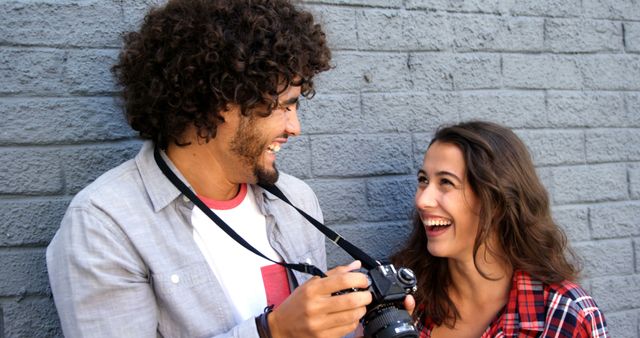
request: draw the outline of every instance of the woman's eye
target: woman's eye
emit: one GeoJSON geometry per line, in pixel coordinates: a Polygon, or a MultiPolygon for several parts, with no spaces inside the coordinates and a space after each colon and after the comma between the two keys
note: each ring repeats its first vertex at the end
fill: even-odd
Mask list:
{"type": "Polygon", "coordinates": [[[445,178],[441,179],[441,184],[445,185],[449,185],[453,186],[453,182],[452,182],[449,180],[445,178]]]}
{"type": "Polygon", "coordinates": [[[428,183],[428,179],[424,176],[418,176],[417,181],[418,179],[418,183],[426,183],[424,184],[428,183]]]}

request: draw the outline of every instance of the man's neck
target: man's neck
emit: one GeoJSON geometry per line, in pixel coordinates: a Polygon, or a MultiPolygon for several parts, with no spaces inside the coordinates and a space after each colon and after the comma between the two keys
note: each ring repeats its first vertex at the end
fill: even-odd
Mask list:
{"type": "Polygon", "coordinates": [[[197,195],[220,201],[229,200],[235,197],[238,193],[240,184],[229,180],[225,172],[223,164],[215,155],[211,148],[197,142],[193,142],[189,145],[185,146],[180,146],[173,144],[169,145],[166,152],[169,158],[195,191],[197,195]]]}

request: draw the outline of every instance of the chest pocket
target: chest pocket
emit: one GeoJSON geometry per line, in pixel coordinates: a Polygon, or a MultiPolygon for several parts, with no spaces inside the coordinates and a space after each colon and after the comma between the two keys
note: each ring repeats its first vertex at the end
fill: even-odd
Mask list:
{"type": "Polygon", "coordinates": [[[157,293],[170,295],[185,291],[194,292],[191,290],[205,284],[214,284],[214,279],[213,275],[207,266],[202,264],[194,264],[192,265],[169,271],[165,271],[152,274],[152,284],[157,291],[157,293]]]}

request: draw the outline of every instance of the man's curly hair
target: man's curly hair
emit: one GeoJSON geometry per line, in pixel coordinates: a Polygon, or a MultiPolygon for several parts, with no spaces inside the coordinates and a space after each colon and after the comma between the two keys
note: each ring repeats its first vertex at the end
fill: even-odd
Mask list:
{"type": "Polygon", "coordinates": [[[199,136],[208,140],[216,136],[216,127],[224,120],[219,113],[227,109],[229,103],[237,104],[244,116],[259,108],[263,116],[270,114],[277,104],[277,96],[290,85],[301,86],[302,96],[311,97],[315,93],[312,80],[315,75],[330,68],[331,54],[326,42],[325,35],[310,13],[297,8],[287,0],[170,0],[165,6],[153,9],[146,16],[139,32],[130,32],[124,36],[124,47],[112,69],[118,82],[123,88],[124,107],[128,122],[143,138],[152,140],[164,150],[170,142],[180,143],[186,128],[194,124],[199,136]]]}

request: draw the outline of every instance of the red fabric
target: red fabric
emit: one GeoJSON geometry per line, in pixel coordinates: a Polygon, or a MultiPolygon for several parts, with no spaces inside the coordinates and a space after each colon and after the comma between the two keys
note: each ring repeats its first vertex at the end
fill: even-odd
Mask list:
{"type": "Polygon", "coordinates": [[[277,264],[273,264],[271,265],[263,266],[261,269],[262,276],[265,289],[268,306],[274,305],[277,307],[289,296],[290,292],[289,284],[285,268],[277,264]]]}
{"type": "MultiPolygon", "coordinates": [[[[604,316],[598,308],[594,300],[581,288],[577,285],[568,281],[564,281],[558,284],[549,285],[533,279],[528,273],[521,271],[515,271],[508,301],[505,307],[491,323],[481,338],[498,337],[574,337],[578,338],[595,337],[609,337],[604,316]]],[[[429,338],[435,325],[428,314],[422,323],[418,323],[420,332],[420,338],[429,338]]],[[[417,310],[424,309],[424,305],[417,310]]]]}

